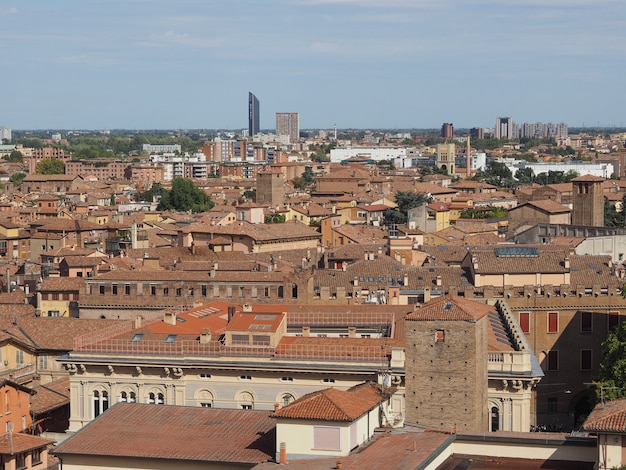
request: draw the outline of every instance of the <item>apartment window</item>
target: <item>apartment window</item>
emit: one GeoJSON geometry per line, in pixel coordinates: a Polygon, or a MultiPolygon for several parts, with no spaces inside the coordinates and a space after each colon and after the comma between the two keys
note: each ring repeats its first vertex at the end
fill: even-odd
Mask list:
{"type": "Polygon", "coordinates": [[[559,354],[558,350],[550,350],[552,351],[548,351],[547,358],[547,370],[550,371],[558,371],[559,369],[559,354]]]}
{"type": "Polygon", "coordinates": [[[335,383],[335,379],[331,378],[323,378],[322,381],[322,383],[335,383]]]}
{"type": "Polygon", "coordinates": [[[295,378],[287,376],[285,377],[280,378],[281,382],[293,382],[295,378]]]}
{"type": "Polygon", "coordinates": [[[104,285],[100,285],[99,287],[99,291],[100,295],[104,295],[105,293],[105,289],[104,285]]]}
{"type": "Polygon", "coordinates": [[[208,402],[203,402],[199,405],[201,405],[201,407],[208,408],[212,408],[212,403],[208,402]]]}
{"type": "Polygon", "coordinates": [[[270,297],[270,289],[269,287],[265,287],[264,290],[264,295],[266,298],[270,297]]]}
{"type": "Polygon", "coordinates": [[[581,350],[580,353],[580,369],[583,371],[587,371],[592,370],[592,350],[581,350]]]}
{"type": "Polygon", "coordinates": [[[23,367],[24,365],[24,352],[21,350],[16,350],[16,367],[23,367]]]}
{"type": "Polygon", "coordinates": [[[519,321],[521,330],[525,333],[529,333],[530,331],[530,313],[528,312],[520,312],[519,315],[519,321]]]}
{"type": "Polygon", "coordinates": [[[549,397],[547,400],[547,411],[551,413],[557,412],[558,407],[557,406],[557,398],[553,397],[549,397]]]}
{"type": "Polygon", "coordinates": [[[16,469],[25,469],[26,467],[26,454],[24,453],[18,453],[15,458],[15,461],[16,469]]]}
{"type": "Polygon", "coordinates": [[[440,343],[445,342],[445,331],[442,329],[435,331],[435,341],[436,343],[440,343]]]}
{"type": "Polygon", "coordinates": [[[181,287],[177,287],[175,291],[177,297],[181,297],[182,295],[182,289],[181,287]]]}
{"type": "Polygon", "coordinates": [[[131,288],[130,284],[125,284],[125,295],[130,295],[131,291],[131,288]]]}
{"type": "Polygon", "coordinates": [[[57,300],[58,302],[59,298],[59,293],[52,293],[51,298],[52,296],[52,300],[57,300]]]}
{"type": "Polygon", "coordinates": [[[548,312],[548,333],[557,333],[559,325],[558,324],[558,312],[548,312]]]}
{"type": "Polygon", "coordinates": [[[203,373],[199,374],[199,376],[201,379],[211,379],[211,374],[206,373],[203,373]]]}
{"type": "Polygon", "coordinates": [[[163,290],[163,296],[165,297],[169,296],[169,289],[168,287],[164,287],[163,290]]]}
{"type": "Polygon", "coordinates": [[[150,286],[150,290],[151,296],[156,296],[156,285],[152,284],[150,286]]]}
{"type": "Polygon", "coordinates": [[[118,293],[118,288],[117,284],[112,284],[112,293],[113,295],[117,295],[118,293]]]}
{"type": "Polygon", "coordinates": [[[249,375],[242,375],[238,378],[243,381],[248,381],[252,380],[252,377],[249,375]]]}
{"type": "Polygon", "coordinates": [[[32,465],[34,465],[41,464],[42,460],[41,459],[42,452],[41,454],[41,448],[39,448],[31,451],[31,459],[32,465]]]}
{"type": "Polygon", "coordinates": [[[60,311],[56,310],[49,310],[48,313],[48,317],[59,317],[60,315],[60,311]]]}
{"type": "Polygon", "coordinates": [[[614,312],[609,312],[608,319],[608,330],[610,331],[617,327],[619,323],[619,312],[613,311],[614,312]]]}
{"type": "Polygon", "coordinates": [[[208,296],[207,295],[207,287],[206,285],[202,285],[201,288],[201,295],[204,297],[208,296]]]}
{"type": "Polygon", "coordinates": [[[243,286],[239,286],[238,288],[239,296],[240,298],[244,297],[244,288],[243,286]]]}
{"type": "Polygon", "coordinates": [[[38,368],[41,370],[47,370],[48,368],[48,356],[46,355],[40,355],[42,356],[38,356],[37,361],[38,359],[38,368]]]}
{"type": "Polygon", "coordinates": [[[592,332],[592,312],[588,312],[584,311],[585,312],[581,312],[581,332],[585,333],[589,333],[592,332]]]}

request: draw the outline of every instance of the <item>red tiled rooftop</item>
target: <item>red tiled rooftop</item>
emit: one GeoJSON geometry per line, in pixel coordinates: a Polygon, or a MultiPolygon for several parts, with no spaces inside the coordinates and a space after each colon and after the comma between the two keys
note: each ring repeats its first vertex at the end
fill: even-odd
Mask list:
{"type": "Polygon", "coordinates": [[[19,433],[10,433],[7,432],[0,434],[0,454],[6,454],[13,455],[17,453],[26,452],[30,450],[46,446],[54,442],[53,440],[27,434],[19,433]]]}
{"type": "Polygon", "coordinates": [[[211,462],[249,464],[264,462],[275,456],[275,421],[270,418],[268,411],[233,410],[165,405],[118,403],[54,449],[54,454],[59,456],[70,455],[110,456],[141,459],[158,459],[196,461],[207,464],[211,462]]]}
{"type": "Polygon", "coordinates": [[[597,404],[584,423],[582,427],[583,430],[597,432],[615,432],[622,433],[626,432],[626,398],[615,400],[597,404]]]}
{"type": "Polygon", "coordinates": [[[489,305],[455,296],[447,295],[431,301],[406,316],[406,320],[413,321],[475,321],[485,316],[494,308],[489,305]]]}
{"type": "Polygon", "coordinates": [[[330,388],[310,393],[298,399],[284,408],[277,410],[274,414],[274,418],[302,419],[332,421],[354,421],[378,405],[387,398],[388,394],[383,392],[378,385],[371,383],[364,383],[351,388],[346,391],[330,388]]]}

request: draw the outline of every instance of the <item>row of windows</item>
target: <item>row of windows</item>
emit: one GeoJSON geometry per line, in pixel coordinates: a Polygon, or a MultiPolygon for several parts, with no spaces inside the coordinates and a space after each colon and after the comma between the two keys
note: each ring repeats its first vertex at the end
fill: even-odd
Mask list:
{"type": "MultiPolygon", "coordinates": [[[[95,390],[92,395],[92,412],[93,418],[97,417],[109,408],[109,401],[108,392],[95,390]]],[[[254,409],[254,398],[252,394],[248,392],[242,392],[239,396],[237,401],[240,409],[250,410],[254,409]]],[[[135,392],[129,392],[123,391],[118,398],[118,402],[123,403],[137,403],[137,398],[135,392]]],[[[210,392],[204,392],[199,398],[199,405],[205,408],[209,408],[213,407],[213,398],[210,392]]],[[[164,394],[151,392],[148,395],[147,403],[160,405],[165,404],[164,394]]],[[[283,393],[280,397],[281,406],[287,406],[296,399],[291,393],[283,393]]]]}
{"type": "MultiPolygon", "coordinates": [[[[593,323],[594,312],[584,311],[580,313],[580,332],[585,333],[589,333],[593,332],[594,321],[593,323]]],[[[547,315],[546,331],[549,333],[557,333],[560,331],[559,318],[559,312],[548,312],[547,315]]],[[[522,332],[527,333],[531,333],[531,316],[530,312],[519,312],[519,322],[522,332]]],[[[607,329],[610,331],[619,325],[620,315],[617,311],[608,312],[607,319],[607,329]]]]}
{"type": "Polygon", "coordinates": [[[67,300],[65,301],[72,300],[76,301],[80,299],[79,298],[78,293],[42,293],[41,295],[41,299],[44,300],[67,300]]]}
{"type": "MultiPolygon", "coordinates": [[[[581,371],[591,371],[593,368],[593,351],[589,349],[580,350],[580,358],[579,366],[581,371]]],[[[551,350],[546,353],[545,361],[547,371],[559,371],[559,350],[551,350]]]]}
{"type": "MultiPolygon", "coordinates": [[[[110,291],[112,295],[118,295],[121,291],[117,284],[112,284],[110,291]]],[[[170,295],[170,287],[163,287],[159,289],[162,296],[166,297],[170,295]]],[[[246,296],[245,286],[239,286],[237,291],[240,298],[242,298],[246,296]]],[[[131,295],[131,284],[124,284],[123,289],[124,295],[131,295]]],[[[271,295],[271,287],[263,287],[263,296],[269,298],[271,295]]],[[[150,287],[150,296],[156,296],[158,291],[156,285],[152,284],[150,287]]],[[[201,296],[207,298],[208,286],[202,284],[201,289],[201,296]]],[[[179,297],[183,296],[183,288],[181,287],[174,288],[175,296],[179,297]]],[[[185,295],[192,297],[195,296],[195,287],[189,287],[185,295]]],[[[99,285],[99,295],[105,295],[107,290],[105,285],[99,285]]],[[[231,286],[227,286],[226,297],[232,297],[233,293],[233,289],[231,286]]],[[[283,298],[283,287],[279,285],[277,289],[279,298],[283,298]]],[[[297,298],[297,286],[294,285],[292,291],[292,297],[297,298]]],[[[51,294],[58,297],[51,300],[59,300],[58,294],[51,294]]],[[[74,298],[71,300],[78,300],[78,298],[74,298]]],[[[45,300],[50,300],[46,298],[45,300]]]]}
{"type": "MultiPolygon", "coordinates": [[[[284,376],[279,379],[282,382],[286,382],[290,383],[294,382],[294,377],[290,376],[284,376]]],[[[246,381],[250,381],[254,378],[249,375],[240,375],[239,380],[246,381]]],[[[331,383],[335,383],[335,379],[326,377],[321,380],[322,383],[327,384],[331,383]]],[[[207,379],[207,380],[212,378],[211,374],[206,373],[202,373],[198,376],[203,379],[207,379]]]]}

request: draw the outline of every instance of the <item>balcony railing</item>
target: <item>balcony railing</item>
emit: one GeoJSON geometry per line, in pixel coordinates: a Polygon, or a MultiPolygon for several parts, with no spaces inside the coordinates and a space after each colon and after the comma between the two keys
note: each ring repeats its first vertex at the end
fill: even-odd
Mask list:
{"type": "Polygon", "coordinates": [[[503,373],[510,374],[531,373],[532,368],[530,352],[524,351],[510,351],[506,352],[488,352],[488,373],[503,373]]]}
{"type": "Polygon", "coordinates": [[[162,341],[140,341],[134,342],[130,340],[111,339],[89,344],[83,344],[75,349],[74,353],[100,353],[110,355],[134,355],[141,356],[159,355],[172,356],[202,356],[222,358],[235,357],[264,357],[270,359],[294,359],[346,361],[388,361],[391,355],[391,348],[381,348],[379,341],[371,345],[332,344],[328,345],[296,344],[282,344],[277,347],[245,346],[227,346],[215,341],[205,344],[192,340],[173,343],[166,343],[162,341]]]}

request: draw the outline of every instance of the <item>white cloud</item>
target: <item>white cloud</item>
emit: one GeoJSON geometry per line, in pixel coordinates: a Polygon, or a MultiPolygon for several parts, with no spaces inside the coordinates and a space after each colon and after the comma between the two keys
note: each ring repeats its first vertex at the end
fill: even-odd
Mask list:
{"type": "Polygon", "coordinates": [[[202,38],[194,37],[188,33],[178,33],[174,31],[168,31],[163,35],[162,40],[167,43],[204,48],[211,48],[220,46],[223,42],[221,38],[202,38]]]}

